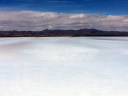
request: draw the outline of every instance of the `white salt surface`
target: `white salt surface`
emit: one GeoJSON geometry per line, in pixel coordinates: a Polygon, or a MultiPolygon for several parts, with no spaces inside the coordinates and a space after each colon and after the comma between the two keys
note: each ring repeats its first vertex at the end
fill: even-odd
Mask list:
{"type": "Polygon", "coordinates": [[[126,37],[86,37],[75,38],[67,37],[59,37],[61,38],[53,37],[45,37],[41,38],[0,38],[0,96],[128,96],[128,38],[126,37]]]}

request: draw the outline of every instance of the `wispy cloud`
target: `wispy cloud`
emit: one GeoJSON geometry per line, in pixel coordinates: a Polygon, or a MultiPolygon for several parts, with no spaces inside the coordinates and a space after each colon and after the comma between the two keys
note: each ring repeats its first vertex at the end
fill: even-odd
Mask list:
{"type": "Polygon", "coordinates": [[[3,12],[1,10],[0,15],[0,30],[43,30],[48,28],[49,29],[73,29],[90,28],[94,28],[102,30],[109,30],[128,31],[128,16],[121,16],[105,15],[87,14],[69,14],[63,13],[45,12],[27,11],[3,12]]]}

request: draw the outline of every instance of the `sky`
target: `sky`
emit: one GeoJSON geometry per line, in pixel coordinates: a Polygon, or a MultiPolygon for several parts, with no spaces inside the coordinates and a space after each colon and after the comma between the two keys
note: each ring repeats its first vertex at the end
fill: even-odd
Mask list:
{"type": "Polygon", "coordinates": [[[128,13],[128,1],[126,0],[0,0],[0,6],[1,8],[5,8],[5,10],[25,10],[44,11],[57,12],[66,13],[92,13],[97,14],[97,13],[101,14],[122,15],[127,15],[128,13]]]}
{"type": "Polygon", "coordinates": [[[54,29],[74,29],[93,28],[101,30],[114,31],[128,31],[128,27],[127,29],[128,23],[128,1],[126,0],[0,0],[0,30],[35,30],[54,29]]]}

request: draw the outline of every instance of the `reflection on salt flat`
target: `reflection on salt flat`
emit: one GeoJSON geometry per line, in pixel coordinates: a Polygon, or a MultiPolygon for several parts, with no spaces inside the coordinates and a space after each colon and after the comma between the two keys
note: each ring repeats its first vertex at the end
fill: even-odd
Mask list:
{"type": "Polygon", "coordinates": [[[127,76],[128,68],[128,41],[127,37],[120,38],[122,37],[91,37],[69,38],[65,37],[57,38],[44,37],[42,38],[0,38],[0,95],[3,96],[128,96],[127,88],[128,90],[128,74],[127,76]]]}

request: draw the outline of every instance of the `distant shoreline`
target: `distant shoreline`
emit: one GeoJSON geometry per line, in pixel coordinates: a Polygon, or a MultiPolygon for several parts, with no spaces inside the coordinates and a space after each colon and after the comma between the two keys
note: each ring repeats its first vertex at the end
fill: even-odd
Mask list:
{"type": "Polygon", "coordinates": [[[1,37],[128,37],[128,36],[0,36],[1,37]]]}
{"type": "Polygon", "coordinates": [[[88,29],[72,30],[58,30],[60,29],[53,30],[45,29],[47,30],[39,31],[14,31],[16,30],[12,31],[0,31],[0,37],[128,37],[128,32],[114,31],[103,31],[95,29],[88,29]]]}

